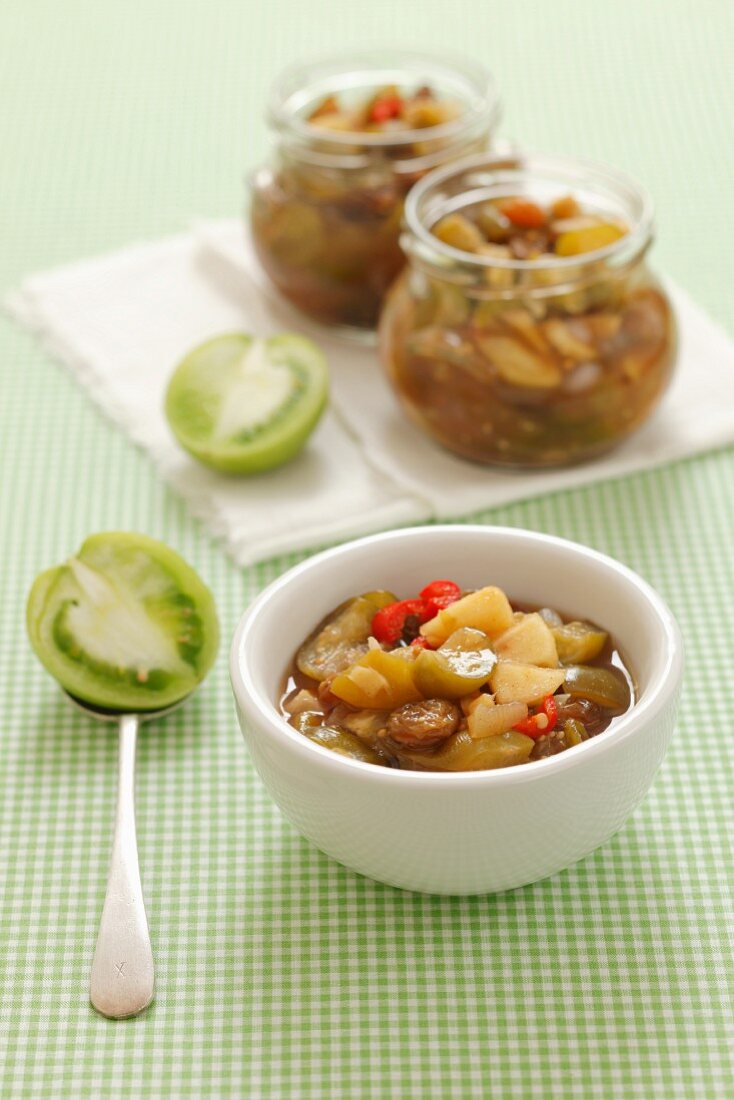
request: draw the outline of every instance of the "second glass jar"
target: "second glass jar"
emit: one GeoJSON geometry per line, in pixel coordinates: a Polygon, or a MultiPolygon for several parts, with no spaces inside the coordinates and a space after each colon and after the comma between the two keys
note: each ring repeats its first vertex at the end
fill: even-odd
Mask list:
{"type": "Polygon", "coordinates": [[[668,385],[676,357],[676,325],[665,290],[645,262],[653,231],[651,201],[635,181],[609,168],[576,160],[523,154],[504,158],[471,157],[430,174],[408,196],[402,243],[410,263],[389,294],[380,324],[380,354],[399,399],[412,419],[436,441],[460,456],[485,464],[522,468],[561,466],[590,459],[617,445],[648,418],[668,385]],[[512,202],[550,204],[568,195],[586,213],[624,227],[615,240],[586,254],[563,255],[535,254],[530,259],[511,258],[509,249],[490,246],[474,254],[446,244],[431,232],[443,218],[510,198],[512,202]]]}
{"type": "Polygon", "coordinates": [[[406,261],[399,244],[404,199],[411,186],[431,170],[468,153],[487,148],[499,118],[499,100],[491,75],[480,65],[405,52],[383,51],[300,65],[287,71],[273,89],[267,117],[277,139],[273,162],[257,171],[252,178],[251,229],[254,246],[263,268],[278,290],[295,306],[316,321],[356,333],[374,330],[386,291],[406,261]],[[309,123],[310,116],[326,102],[360,103],[386,88],[395,88],[401,96],[426,88],[435,103],[450,102],[455,108],[454,118],[412,130],[389,125],[368,132],[321,128],[309,123]]]}

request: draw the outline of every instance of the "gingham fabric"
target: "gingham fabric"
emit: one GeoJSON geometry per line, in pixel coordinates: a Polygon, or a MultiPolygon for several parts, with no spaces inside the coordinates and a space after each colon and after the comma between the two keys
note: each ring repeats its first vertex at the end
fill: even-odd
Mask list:
{"type": "MultiPolygon", "coordinates": [[[[2,587],[0,805],[0,1096],[19,1097],[501,1098],[724,1098],[734,1096],[732,981],[732,711],[734,455],[728,450],[630,478],[497,509],[471,518],[557,533],[599,548],[640,571],[670,603],[685,633],[688,665],[679,729],[651,792],[625,828],[597,854],[551,880],[500,896],[442,899],[404,893],[355,876],[318,853],[285,824],[261,788],[236,727],[226,674],[225,644],[252,594],[297,559],[289,555],[244,571],[234,567],[143,458],[29,337],[2,322],[0,553],[2,587]],[[28,649],[23,620],[26,593],[36,571],[71,554],[88,532],[111,528],[139,529],[166,540],[198,568],[218,597],[225,647],[212,676],[190,705],[140,738],[137,796],[142,871],[157,968],[157,1000],[139,1019],[115,1023],[99,1018],[88,1005],[88,975],[105,887],[115,787],[115,736],[69,710],[28,649]]],[[[265,85],[285,61],[313,52],[388,40],[475,54],[495,68],[507,104],[504,130],[535,146],[607,159],[643,178],[657,199],[660,228],[655,260],[731,331],[734,326],[730,253],[733,8],[726,0],[593,3],[466,0],[459,8],[429,0],[256,5],[138,0],[103,6],[83,0],[7,0],[1,11],[1,290],[8,290],[31,271],[176,230],[195,212],[228,217],[242,205],[241,175],[266,154],[261,114],[265,85]]]]}

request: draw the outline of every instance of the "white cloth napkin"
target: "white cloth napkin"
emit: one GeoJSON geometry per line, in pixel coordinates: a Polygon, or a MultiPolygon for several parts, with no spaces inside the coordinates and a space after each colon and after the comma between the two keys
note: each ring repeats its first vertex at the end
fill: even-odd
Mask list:
{"type": "Polygon", "coordinates": [[[669,284],[680,326],[680,361],[675,379],[659,410],[646,427],[610,455],[587,465],[549,472],[502,473],[463,462],[438,449],[404,418],[381,372],[374,349],[340,342],[307,322],[274,295],[263,281],[239,221],[199,222],[191,232],[31,277],[6,302],[9,311],[63,360],[102,409],[149,453],[160,470],[240,564],[413,521],[454,518],[483,508],[630,473],[734,442],[734,343],[679,287],[669,284]],[[332,404],[306,448],[292,464],[256,478],[232,479],[204,469],[177,446],[161,413],[166,383],[177,361],[190,347],[218,333],[240,328],[262,334],[297,328],[322,346],[332,371],[332,404]]]}

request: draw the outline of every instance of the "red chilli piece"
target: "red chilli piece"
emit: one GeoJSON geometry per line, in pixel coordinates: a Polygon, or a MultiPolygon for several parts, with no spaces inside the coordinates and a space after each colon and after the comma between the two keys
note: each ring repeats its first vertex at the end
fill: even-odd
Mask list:
{"type": "Polygon", "coordinates": [[[554,729],[557,723],[558,709],[554,695],[548,695],[543,701],[542,705],[542,710],[548,720],[548,725],[545,732],[549,732],[554,729]]]}
{"type": "Polygon", "coordinates": [[[521,228],[534,229],[543,227],[547,222],[546,214],[540,206],[530,200],[519,198],[513,198],[502,201],[497,204],[500,211],[512,224],[521,228]]]}
{"type": "Polygon", "coordinates": [[[370,112],[370,121],[378,123],[401,117],[403,109],[403,101],[398,95],[388,95],[377,100],[373,105],[370,112]]]}
{"type": "Polygon", "coordinates": [[[453,602],[461,597],[462,591],[460,587],[454,582],[449,580],[434,580],[424,587],[419,594],[420,598],[427,599],[433,599],[437,597],[451,597],[453,602]]]}
{"type": "Polygon", "coordinates": [[[426,601],[431,610],[430,619],[462,597],[462,589],[454,582],[447,580],[437,580],[431,582],[421,590],[420,597],[426,601]]]}
{"type": "Polygon", "coordinates": [[[426,637],[419,635],[410,643],[410,647],[428,650],[434,650],[436,647],[431,644],[426,637]]]}
{"type": "Polygon", "coordinates": [[[513,726],[514,730],[536,739],[552,731],[556,727],[558,710],[554,695],[549,695],[543,699],[540,709],[534,714],[513,726]]]}
{"type": "Polygon", "coordinates": [[[373,618],[371,628],[372,634],[381,644],[395,645],[400,641],[405,627],[406,619],[417,616],[419,623],[425,622],[432,616],[427,610],[427,602],[421,599],[408,599],[388,605],[378,610],[373,618]]]}

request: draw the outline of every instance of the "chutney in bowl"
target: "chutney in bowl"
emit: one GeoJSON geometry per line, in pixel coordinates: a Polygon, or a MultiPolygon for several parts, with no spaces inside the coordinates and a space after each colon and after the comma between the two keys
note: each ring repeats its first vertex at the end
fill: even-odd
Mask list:
{"type": "Polygon", "coordinates": [[[467,894],[502,890],[532,882],[565,868],[608,840],[625,822],[651,785],[673,732],[683,667],[683,646],[676,622],[660,596],[641,578],[616,560],[573,542],[519,529],[459,525],[410,528],[353,541],[307,559],[274,581],[252,603],[237,627],[230,653],[230,673],[240,728],[264,785],[287,819],[318,848],[352,869],[391,885],[425,892],[467,894]],[[634,705],[597,735],[551,757],[493,770],[447,772],[392,768],[342,755],[307,738],[288,723],[279,706],[294,649],[333,608],[358,592],[370,592],[377,578],[394,594],[413,591],[418,560],[436,577],[461,577],[465,588],[480,588],[488,576],[526,606],[545,607],[551,594],[563,610],[604,625],[623,652],[635,679],[634,705]]]}

